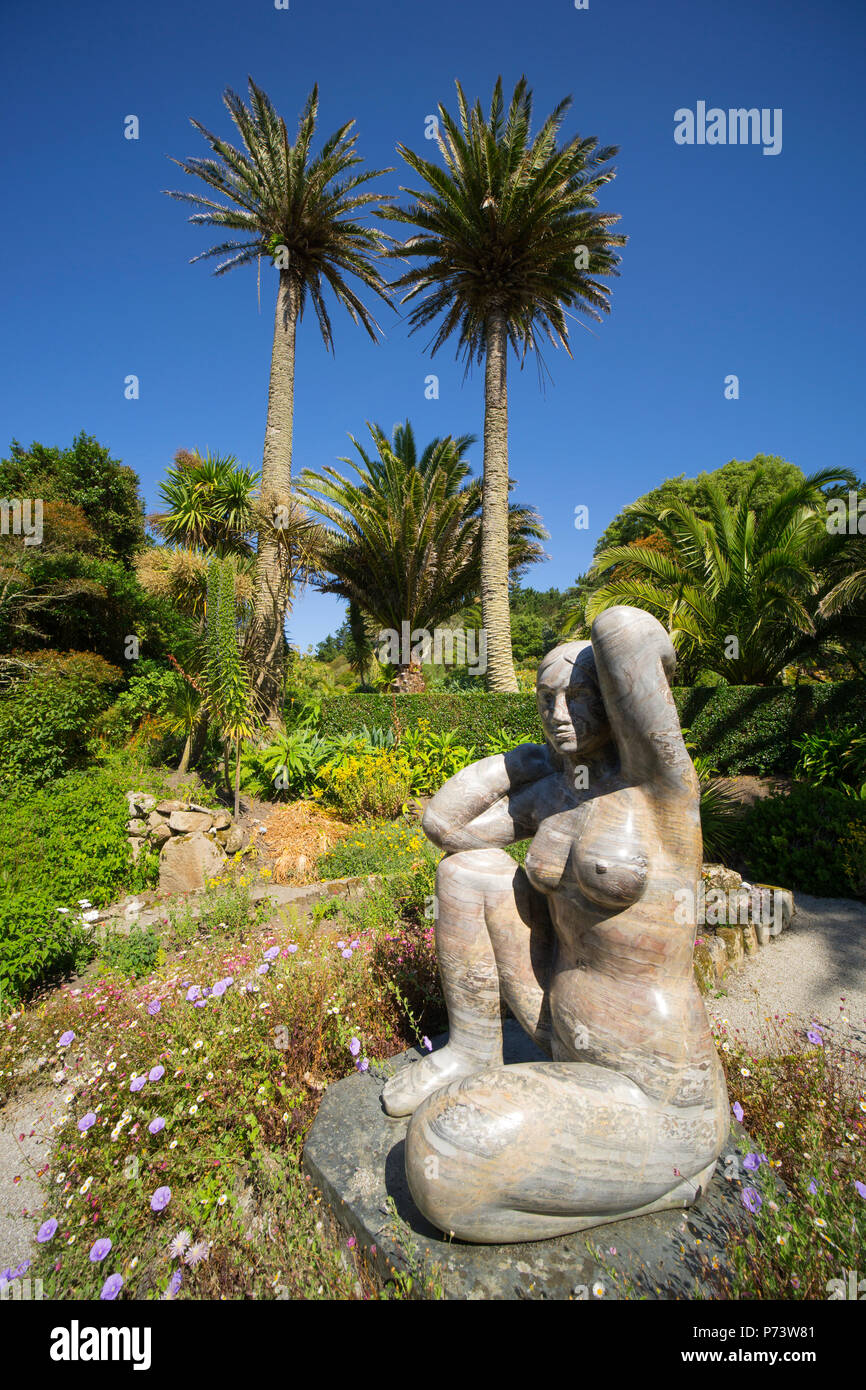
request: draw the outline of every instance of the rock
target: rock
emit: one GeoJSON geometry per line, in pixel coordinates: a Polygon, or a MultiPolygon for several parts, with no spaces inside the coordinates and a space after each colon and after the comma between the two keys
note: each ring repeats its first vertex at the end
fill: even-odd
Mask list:
{"type": "Polygon", "coordinates": [[[718,927],[716,937],[721,940],[724,944],[730,965],[735,969],[739,970],[743,967],[744,953],[742,927],[718,927]]]}
{"type": "Polygon", "coordinates": [[[177,800],[164,800],[157,803],[154,808],[157,812],[163,815],[169,815],[174,812],[185,810],[185,803],[177,800]]]}
{"type": "Polygon", "coordinates": [[[133,862],[137,862],[141,852],[146,842],[143,837],[137,836],[129,836],[128,841],[132,851],[133,862]]]}
{"type": "MultiPolygon", "coordinates": [[[[231,855],[238,853],[245,847],[248,842],[248,837],[238,826],[232,826],[228,831],[223,842],[226,854],[231,855]]],[[[220,839],[221,832],[217,838],[220,839]]]]}
{"type": "Polygon", "coordinates": [[[149,815],[147,821],[148,829],[155,830],[162,826],[168,826],[168,818],[153,809],[149,815]]]}
{"type": "Polygon", "coordinates": [[[164,845],[160,855],[159,876],[159,891],[164,894],[186,893],[200,891],[206,888],[210,878],[219,876],[223,868],[223,859],[213,842],[200,830],[188,835],[173,837],[164,845]]]}
{"type": "Polygon", "coordinates": [[[758,943],[761,947],[765,946],[769,943],[770,937],[770,925],[759,921],[754,923],[755,930],[758,943]]]}
{"type": "Polygon", "coordinates": [[[726,891],[740,887],[742,883],[741,875],[721,864],[704,864],[701,871],[701,876],[708,889],[719,889],[726,891]]]}
{"type": "Polygon", "coordinates": [[[149,832],[149,836],[152,842],[159,848],[172,838],[171,832],[168,825],[165,821],[160,821],[158,825],[154,826],[149,832]]]}
{"type": "Polygon", "coordinates": [[[703,995],[716,987],[716,981],[714,963],[705,940],[696,942],[693,960],[695,974],[699,989],[703,995]]]}
{"type": "Polygon", "coordinates": [[[208,830],[213,822],[210,814],[194,811],[175,811],[170,814],[169,823],[170,829],[175,832],[184,833],[189,833],[208,830]]]}
{"type": "Polygon", "coordinates": [[[127,822],[127,827],[128,833],[133,836],[142,838],[146,835],[148,827],[144,820],[140,819],[134,819],[127,822]]]}
{"type": "Polygon", "coordinates": [[[713,934],[704,938],[704,943],[711,956],[717,984],[721,983],[728,969],[728,960],[727,951],[724,943],[717,935],[713,934]]]}
{"type": "Polygon", "coordinates": [[[218,811],[213,814],[212,820],[214,829],[218,831],[231,829],[232,824],[232,819],[230,815],[227,811],[218,811]]]}
{"type": "Polygon", "coordinates": [[[153,795],[137,793],[135,795],[136,806],[141,813],[146,814],[152,811],[156,804],[156,799],[153,795]]]}
{"type": "Polygon", "coordinates": [[[759,950],[759,944],[755,926],[752,922],[741,927],[744,952],[747,955],[753,955],[759,950]]]}
{"type": "MultiPolygon", "coordinates": [[[[326,1088],[305,1145],[302,1163],[336,1221],[355,1238],[367,1261],[382,1281],[394,1277],[394,1269],[412,1273],[417,1296],[424,1297],[426,1276],[435,1273],[446,1300],[691,1300],[706,1281],[703,1265],[717,1259],[723,1271],[730,1269],[729,1251],[754,1222],[742,1204],[743,1185],[755,1185],[766,1195],[767,1172],[726,1180],[726,1174],[743,1174],[742,1159],[756,1146],[739,1127],[731,1133],[706,1192],[689,1211],[670,1210],[608,1224],[591,1231],[530,1243],[500,1245],[451,1242],[420,1215],[407,1186],[403,1149],[408,1121],[387,1116],[382,1107],[383,1073],[372,1066],[367,1073],[357,1073],[326,1088]],[[398,1221],[391,1216],[388,1199],[393,1199],[398,1221]]],[[[506,1063],[545,1060],[512,1019],[504,1025],[506,1063]]],[[[419,1047],[389,1061],[389,1072],[423,1056],[419,1047]]]]}

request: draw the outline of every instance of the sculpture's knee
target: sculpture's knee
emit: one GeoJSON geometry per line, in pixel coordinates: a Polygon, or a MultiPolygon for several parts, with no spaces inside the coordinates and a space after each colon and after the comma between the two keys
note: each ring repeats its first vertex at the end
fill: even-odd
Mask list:
{"type": "Polygon", "coordinates": [[[437,867],[437,887],[452,887],[456,889],[483,889],[492,881],[500,883],[505,879],[512,879],[517,869],[515,861],[501,849],[478,849],[461,851],[443,858],[437,867]]]}

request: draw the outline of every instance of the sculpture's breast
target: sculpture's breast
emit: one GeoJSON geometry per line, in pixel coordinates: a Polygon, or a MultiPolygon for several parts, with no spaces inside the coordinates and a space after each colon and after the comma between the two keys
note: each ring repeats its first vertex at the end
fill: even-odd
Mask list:
{"type": "Polygon", "coordinates": [[[636,901],[646,888],[652,828],[648,812],[630,788],[590,800],[575,809],[550,817],[543,822],[532,842],[525,863],[526,873],[534,887],[545,894],[561,894],[600,912],[618,911],[636,901]]]}

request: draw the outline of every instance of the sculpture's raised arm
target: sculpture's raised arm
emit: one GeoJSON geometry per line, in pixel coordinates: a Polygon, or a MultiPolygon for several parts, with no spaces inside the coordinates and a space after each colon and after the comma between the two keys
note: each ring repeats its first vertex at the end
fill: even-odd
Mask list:
{"type": "Polygon", "coordinates": [[[697,778],[683,738],[670,686],[677,662],[671,639],[659,621],[650,614],[632,607],[618,606],[603,610],[592,624],[591,638],[602,697],[618,749],[623,777],[632,784],[664,787],[665,794],[693,798],[697,792],[697,778]]]}

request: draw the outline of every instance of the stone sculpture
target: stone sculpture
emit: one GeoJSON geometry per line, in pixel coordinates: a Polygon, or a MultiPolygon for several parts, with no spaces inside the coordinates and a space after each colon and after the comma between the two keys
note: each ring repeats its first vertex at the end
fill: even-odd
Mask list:
{"type": "Polygon", "coordinates": [[[692,968],[695,926],[676,921],[677,889],[696,889],[702,852],[697,775],[686,750],[670,688],[676,658],[669,637],[657,619],[638,609],[614,606],[595,619],[590,642],[568,642],[549,653],[539,665],[536,696],[547,743],[481,759],[452,777],[428,804],[422,823],[427,836],[447,853],[437,870],[437,951],[450,1024],[448,1045],[398,1072],[385,1086],[382,1103],[391,1116],[411,1115],[406,1140],[406,1175],[417,1207],[438,1229],[470,1242],[493,1243],[545,1239],[656,1210],[690,1207],[706,1188],[730,1126],[725,1080],[692,968]],[[503,1066],[501,998],[550,1061],[503,1066]],[[532,837],[524,869],[501,846],[532,837]]]}

